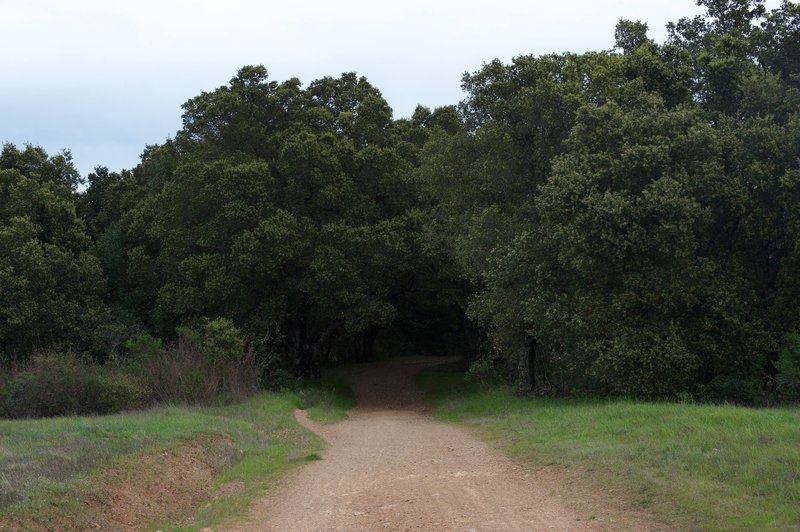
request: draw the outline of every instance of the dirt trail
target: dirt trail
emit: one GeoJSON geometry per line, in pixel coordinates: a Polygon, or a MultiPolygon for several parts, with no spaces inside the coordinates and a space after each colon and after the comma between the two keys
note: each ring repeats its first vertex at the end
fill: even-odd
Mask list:
{"type": "Polygon", "coordinates": [[[332,530],[350,531],[359,530],[500,530],[504,531],[563,530],[643,530],[659,528],[639,514],[625,515],[599,507],[596,499],[588,508],[565,503],[554,494],[564,490],[563,479],[557,479],[550,471],[525,469],[506,458],[462,429],[439,422],[428,415],[424,400],[413,384],[414,377],[419,370],[436,362],[395,362],[354,368],[350,373],[358,404],[347,420],[335,425],[321,426],[310,421],[301,410],[296,413],[298,421],[331,443],[322,460],[306,465],[281,489],[252,506],[248,522],[235,530],[311,531],[332,530]]]}

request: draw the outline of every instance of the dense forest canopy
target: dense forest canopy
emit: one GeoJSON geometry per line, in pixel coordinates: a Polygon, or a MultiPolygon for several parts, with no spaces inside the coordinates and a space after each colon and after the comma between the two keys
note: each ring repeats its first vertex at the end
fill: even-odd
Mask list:
{"type": "Polygon", "coordinates": [[[788,1],[768,12],[760,0],[697,0],[707,13],[670,24],[666,43],[652,41],[643,22],[619,20],[614,51],[517,56],[510,63],[494,60],[463,77],[464,102],[432,110],[420,106],[410,118],[397,119],[377,88],[352,72],[311,82],[271,80],[263,66],[246,66],[226,85],[185,102],[181,131],[163,144],[146,147],[136,168],[116,173],[99,166],[83,187],[68,153],[49,157],[40,147],[5,145],[0,160],[0,352],[6,362],[25,360],[44,348],[78,351],[101,361],[135,357],[144,339],[171,341],[182,331],[226,324],[261,361],[266,380],[277,374],[312,374],[327,362],[415,352],[467,354],[480,372],[507,364],[516,368],[519,391],[667,396],[679,394],[747,402],[800,398],[800,81],[800,5],[788,1]]]}

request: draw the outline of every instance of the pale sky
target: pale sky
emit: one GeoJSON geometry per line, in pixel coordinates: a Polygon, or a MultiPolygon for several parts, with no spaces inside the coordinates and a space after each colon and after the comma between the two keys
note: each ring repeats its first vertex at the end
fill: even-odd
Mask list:
{"type": "MultiPolygon", "coordinates": [[[[399,118],[409,116],[418,103],[430,107],[458,103],[463,97],[459,80],[495,57],[507,62],[517,55],[612,49],[615,24],[621,17],[648,22],[653,39],[664,41],[666,23],[701,12],[692,0],[563,0],[557,1],[481,0],[410,0],[394,3],[356,0],[288,2],[240,0],[0,0],[0,142],[33,143],[52,153],[68,148],[83,176],[100,164],[116,170],[135,166],[145,145],[163,142],[180,128],[181,104],[204,91],[226,84],[243,64],[265,64],[271,79],[281,81],[296,75],[305,84],[321,77],[356,70],[380,90],[399,118]]],[[[768,0],[767,7],[778,7],[779,0],[768,0]]]]}

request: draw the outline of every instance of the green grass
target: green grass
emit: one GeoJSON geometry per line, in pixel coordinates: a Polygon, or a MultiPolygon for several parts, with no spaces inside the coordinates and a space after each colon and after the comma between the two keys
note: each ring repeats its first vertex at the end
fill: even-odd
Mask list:
{"type": "Polygon", "coordinates": [[[319,423],[326,424],[339,422],[347,417],[346,412],[356,405],[355,395],[344,377],[332,375],[326,375],[321,378],[304,382],[303,388],[298,394],[299,398],[298,407],[308,411],[309,418],[319,423]]]}
{"type": "Polygon", "coordinates": [[[426,372],[419,377],[419,384],[426,392],[441,419],[464,424],[514,457],[538,465],[558,465],[580,470],[590,483],[625,490],[633,502],[653,512],[655,516],[684,529],[717,530],[751,530],[755,529],[800,530],[800,409],[777,409],[763,410],[729,406],[516,397],[509,388],[484,389],[464,381],[463,376],[456,373],[426,372]]]}
{"type": "Polygon", "coordinates": [[[223,522],[243,512],[254,498],[273,483],[276,477],[290,468],[308,461],[324,448],[322,440],[298,425],[291,414],[295,408],[309,406],[314,418],[320,422],[343,419],[353,396],[344,382],[329,383],[323,380],[298,392],[264,393],[243,402],[220,407],[178,407],[160,408],[137,413],[92,417],[72,417],[32,420],[0,420],[0,515],[14,519],[32,519],[42,523],[53,522],[82,511],[82,501],[97,495],[91,478],[104,468],[129,464],[141,456],[198,442],[209,445],[219,472],[213,483],[215,488],[233,481],[243,482],[243,488],[233,495],[213,500],[199,512],[194,523],[198,528],[223,522]],[[215,445],[224,438],[231,445],[215,445]]]}

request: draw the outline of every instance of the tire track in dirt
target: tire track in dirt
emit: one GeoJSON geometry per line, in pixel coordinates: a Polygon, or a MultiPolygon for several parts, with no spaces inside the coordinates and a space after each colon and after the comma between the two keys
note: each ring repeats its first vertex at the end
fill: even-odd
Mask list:
{"type": "Polygon", "coordinates": [[[348,370],[358,403],[348,419],[335,425],[321,426],[310,421],[302,410],[295,413],[298,421],[327,440],[330,445],[322,460],[308,464],[278,490],[253,505],[247,522],[233,530],[245,531],[400,530],[486,530],[519,531],[546,530],[653,530],[662,528],[640,512],[622,513],[601,508],[602,496],[578,512],[555,494],[565,489],[564,482],[551,472],[525,468],[513,462],[460,428],[439,422],[429,415],[423,398],[414,385],[414,377],[422,369],[441,362],[434,359],[421,362],[393,362],[356,367],[348,370]]]}

